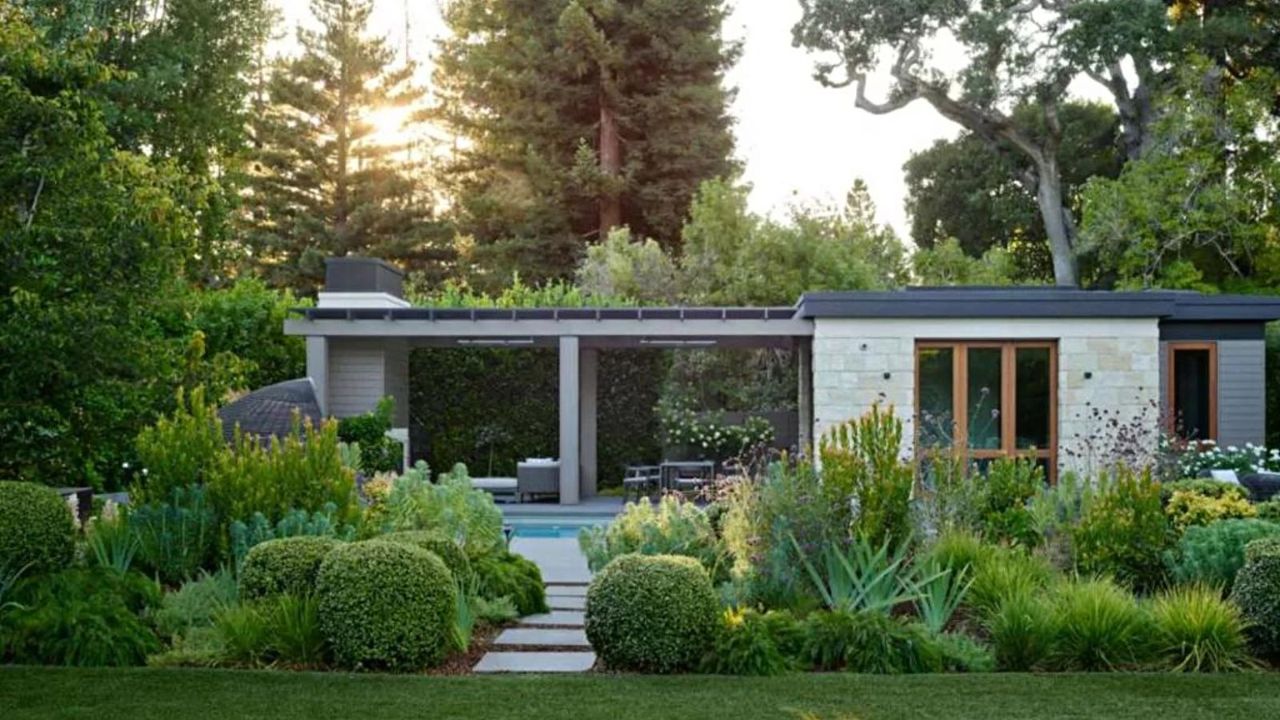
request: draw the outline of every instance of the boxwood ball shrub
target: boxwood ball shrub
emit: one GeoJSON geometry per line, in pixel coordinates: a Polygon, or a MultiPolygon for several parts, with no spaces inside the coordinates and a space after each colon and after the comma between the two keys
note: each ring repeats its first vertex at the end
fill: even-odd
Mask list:
{"type": "Polygon", "coordinates": [[[7,481],[0,481],[0,570],[15,572],[22,570],[27,577],[61,569],[70,563],[74,550],[74,521],[69,507],[53,489],[32,483],[7,481]]]}
{"type": "Polygon", "coordinates": [[[456,579],[468,587],[474,575],[470,561],[463,550],[457,543],[442,535],[431,531],[399,531],[384,535],[381,539],[388,541],[406,543],[424,549],[437,555],[449,569],[456,579]]]}
{"type": "Polygon", "coordinates": [[[1244,566],[1237,575],[1231,598],[1239,608],[1249,623],[1250,638],[1254,648],[1259,654],[1273,659],[1280,658],[1280,537],[1268,537],[1251,542],[1246,546],[1244,566]]]}
{"type": "Polygon", "coordinates": [[[337,546],[326,556],[320,567],[316,587],[320,627],[339,664],[354,668],[384,668],[396,670],[412,670],[436,664],[443,659],[455,610],[456,590],[452,576],[440,558],[425,550],[402,543],[373,540],[337,546]]]}
{"type": "Polygon", "coordinates": [[[317,574],[321,563],[327,554],[340,544],[338,540],[329,537],[311,536],[296,536],[265,541],[252,547],[246,555],[239,579],[239,596],[246,600],[283,594],[303,596],[312,594],[315,588],[317,574]]]}
{"type": "Polygon", "coordinates": [[[710,647],[717,623],[719,604],[709,576],[698,560],[689,557],[666,555],[644,556],[631,554],[615,558],[595,578],[587,590],[585,630],[592,647],[608,666],[615,669],[663,673],[692,668],[710,647]]]}

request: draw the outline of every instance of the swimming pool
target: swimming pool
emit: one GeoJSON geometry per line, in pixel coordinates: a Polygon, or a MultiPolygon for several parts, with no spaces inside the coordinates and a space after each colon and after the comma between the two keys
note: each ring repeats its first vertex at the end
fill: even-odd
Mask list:
{"type": "Polygon", "coordinates": [[[504,529],[509,528],[512,537],[525,538],[577,538],[581,529],[586,527],[607,526],[612,517],[591,518],[587,517],[517,517],[504,520],[504,529]]]}

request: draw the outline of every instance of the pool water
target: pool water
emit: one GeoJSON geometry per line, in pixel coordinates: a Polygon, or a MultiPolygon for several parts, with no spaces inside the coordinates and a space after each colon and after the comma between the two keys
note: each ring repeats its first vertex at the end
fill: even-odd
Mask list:
{"type": "Polygon", "coordinates": [[[586,527],[603,526],[608,524],[609,519],[559,518],[513,518],[506,521],[504,525],[512,529],[512,537],[523,538],[577,538],[581,529],[586,527]]]}

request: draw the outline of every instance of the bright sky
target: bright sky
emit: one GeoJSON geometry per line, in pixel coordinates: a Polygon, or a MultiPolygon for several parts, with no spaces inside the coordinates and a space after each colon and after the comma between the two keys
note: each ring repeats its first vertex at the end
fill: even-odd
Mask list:
{"type": "MultiPolygon", "coordinates": [[[[752,185],[751,204],[755,211],[778,214],[794,201],[834,202],[841,200],[857,177],[867,182],[880,220],[892,226],[905,241],[909,227],[903,206],[905,191],[902,167],[912,152],[926,148],[936,139],[954,137],[960,130],[921,101],[886,116],[875,116],[854,108],[852,89],[835,90],[822,87],[812,77],[813,60],[804,51],[791,47],[791,28],[801,14],[797,0],[736,0],[735,8],[725,27],[726,36],[744,41],[744,54],[727,79],[738,91],[732,112],[736,120],[737,155],[745,164],[745,180],[752,185]]],[[[416,62],[428,64],[436,49],[435,40],[447,31],[440,16],[440,0],[374,0],[373,32],[382,34],[403,53],[407,13],[410,40],[408,51],[416,62]]],[[[307,0],[274,0],[282,11],[291,40],[294,25],[311,22],[307,0]]],[[[1097,99],[1106,98],[1098,89],[1082,85],[1072,90],[1097,99]]]]}

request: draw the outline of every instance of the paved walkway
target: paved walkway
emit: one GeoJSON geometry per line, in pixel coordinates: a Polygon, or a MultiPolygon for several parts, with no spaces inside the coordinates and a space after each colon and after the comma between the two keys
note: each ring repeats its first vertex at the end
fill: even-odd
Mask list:
{"type": "Polygon", "coordinates": [[[510,545],[512,550],[534,561],[540,567],[546,587],[550,612],[523,618],[517,626],[503,631],[495,640],[493,648],[473,667],[476,673],[546,673],[587,672],[594,666],[596,659],[583,630],[586,587],[592,577],[576,541],[571,538],[515,538],[510,545]]]}

